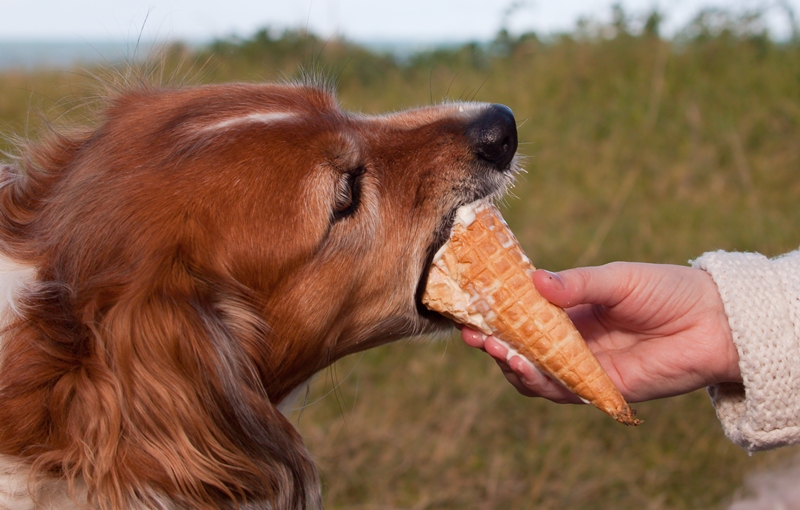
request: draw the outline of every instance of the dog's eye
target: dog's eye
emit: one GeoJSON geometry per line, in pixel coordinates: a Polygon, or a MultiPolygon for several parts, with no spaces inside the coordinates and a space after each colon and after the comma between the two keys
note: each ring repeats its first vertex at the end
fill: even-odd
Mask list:
{"type": "Polygon", "coordinates": [[[359,167],[343,174],[338,178],[334,207],[334,220],[338,220],[352,215],[357,209],[359,204],[360,196],[361,178],[364,172],[364,167],[359,167]]]}

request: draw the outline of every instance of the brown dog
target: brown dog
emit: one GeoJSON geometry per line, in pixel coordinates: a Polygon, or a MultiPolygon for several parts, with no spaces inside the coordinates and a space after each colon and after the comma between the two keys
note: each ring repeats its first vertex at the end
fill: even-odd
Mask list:
{"type": "Polygon", "coordinates": [[[111,98],[94,129],[48,139],[24,148],[14,164],[3,167],[0,194],[0,243],[3,298],[0,362],[0,508],[182,509],[303,509],[321,506],[316,471],[295,429],[275,406],[318,371],[347,354],[450,325],[442,317],[423,311],[418,299],[432,254],[447,239],[456,207],[503,191],[512,179],[517,138],[514,117],[505,106],[459,102],[377,117],[343,113],[328,90],[311,85],[260,85],[234,84],[170,90],[142,88],[111,98]]]}

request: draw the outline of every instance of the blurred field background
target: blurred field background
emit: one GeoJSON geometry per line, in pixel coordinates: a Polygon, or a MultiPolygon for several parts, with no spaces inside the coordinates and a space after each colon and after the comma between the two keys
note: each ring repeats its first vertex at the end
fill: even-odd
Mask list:
{"type": "MultiPolygon", "coordinates": [[[[397,57],[373,52],[338,39],[321,40],[303,31],[276,33],[266,29],[246,39],[220,40],[199,51],[171,44],[148,71],[164,82],[294,79],[302,66],[335,81],[343,108],[374,114],[460,98],[510,105],[517,117],[525,171],[503,206],[509,222],[536,265],[554,270],[621,259],[682,264],[708,250],[754,250],[773,256],[797,248],[800,238],[800,39],[772,41],[757,12],[746,14],[706,10],[670,40],[659,36],[659,14],[633,18],[617,7],[611,23],[581,22],[572,33],[542,37],[499,32],[492,44],[469,44],[397,57]]],[[[317,377],[302,409],[292,415],[321,469],[328,509],[443,509],[604,508],[675,509],[722,508],[748,491],[742,488],[748,473],[789,465],[800,450],[792,448],[749,456],[725,438],[705,392],[635,406],[645,423],[637,429],[623,427],[589,406],[563,406],[518,396],[488,357],[465,347],[456,336],[444,339],[404,341],[345,359],[317,377]]],[[[83,122],[105,71],[89,68],[70,71],[7,71],[0,74],[0,132],[34,137],[42,128],[41,115],[58,123],[83,122]]]]}

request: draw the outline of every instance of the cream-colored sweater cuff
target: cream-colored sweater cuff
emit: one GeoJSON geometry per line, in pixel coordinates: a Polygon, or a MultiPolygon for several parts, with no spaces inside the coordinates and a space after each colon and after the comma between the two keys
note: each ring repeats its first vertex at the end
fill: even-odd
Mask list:
{"type": "Polygon", "coordinates": [[[725,308],[739,355],[743,384],[722,384],[709,387],[709,394],[727,436],[735,443],[752,452],[800,442],[800,250],[775,259],[752,253],[709,252],[692,262],[693,267],[707,271],[716,283],[725,308]]]}

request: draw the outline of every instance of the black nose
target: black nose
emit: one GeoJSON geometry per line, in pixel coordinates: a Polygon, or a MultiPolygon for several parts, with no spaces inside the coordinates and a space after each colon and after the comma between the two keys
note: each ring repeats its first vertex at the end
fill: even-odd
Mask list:
{"type": "Polygon", "coordinates": [[[501,171],[507,169],[516,151],[518,144],[517,132],[515,119],[511,109],[506,106],[498,104],[492,104],[484,110],[481,114],[470,126],[466,134],[472,138],[474,152],[477,157],[489,163],[496,169],[501,171]]]}

